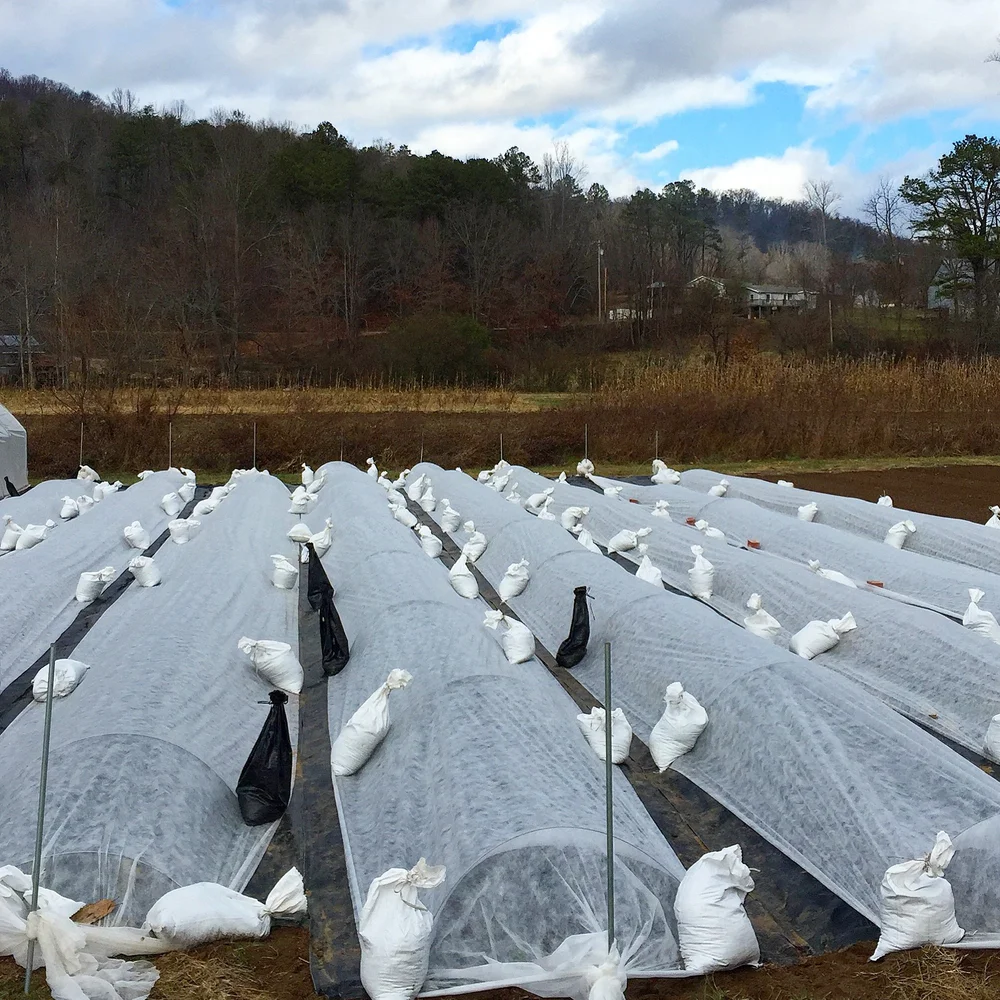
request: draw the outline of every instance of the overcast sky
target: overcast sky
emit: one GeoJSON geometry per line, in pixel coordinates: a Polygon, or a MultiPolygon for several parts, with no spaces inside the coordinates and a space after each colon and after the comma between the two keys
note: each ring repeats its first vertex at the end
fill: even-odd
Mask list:
{"type": "Polygon", "coordinates": [[[308,128],[328,119],[360,145],[379,138],[423,152],[436,148],[455,156],[494,155],[515,144],[539,160],[562,140],[586,167],[586,183],[600,181],[615,195],[685,177],[712,188],[751,187],[769,196],[798,197],[807,178],[830,178],[844,194],[844,209],[855,209],[878,176],[923,172],[962,134],[1000,132],[1000,64],[987,61],[1000,33],[1000,0],[99,0],[0,0],[0,64],[16,74],[35,73],[106,97],[116,86],[133,90],[141,103],[161,106],[182,99],[197,116],[222,106],[308,128]]]}

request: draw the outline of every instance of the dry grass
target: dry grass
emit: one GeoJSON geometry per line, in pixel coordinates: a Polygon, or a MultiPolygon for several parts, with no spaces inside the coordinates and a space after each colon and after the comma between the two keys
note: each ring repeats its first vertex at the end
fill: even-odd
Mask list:
{"type": "MultiPolygon", "coordinates": [[[[193,954],[181,952],[170,956],[170,960],[159,959],[156,963],[160,973],[160,977],[152,995],[153,998],[183,998],[187,1000],[273,1000],[274,994],[262,987],[254,973],[244,964],[238,961],[220,961],[219,957],[204,958],[193,954]]],[[[240,945],[233,945],[234,954],[238,952],[240,945]]]]}
{"type": "Polygon", "coordinates": [[[81,419],[85,425],[85,460],[96,467],[135,468],[162,466],[166,459],[168,424],[173,421],[174,457],[193,468],[216,469],[248,465],[253,459],[253,427],[257,424],[258,464],[279,472],[341,456],[361,464],[370,454],[388,468],[400,468],[424,457],[446,466],[486,466],[497,461],[502,433],[505,459],[532,466],[566,468],[582,455],[585,425],[589,430],[589,454],[602,468],[647,467],[658,439],[660,457],[679,465],[757,462],[775,468],[790,460],[834,464],[870,457],[924,459],[1000,455],[1000,360],[890,363],[882,361],[793,362],[762,355],[723,369],[695,360],[673,365],[636,359],[607,361],[600,388],[593,393],[532,395],[493,389],[347,388],[294,390],[129,390],[84,393],[0,392],[0,400],[23,418],[31,436],[31,466],[34,475],[57,475],[76,468],[81,419]]]}

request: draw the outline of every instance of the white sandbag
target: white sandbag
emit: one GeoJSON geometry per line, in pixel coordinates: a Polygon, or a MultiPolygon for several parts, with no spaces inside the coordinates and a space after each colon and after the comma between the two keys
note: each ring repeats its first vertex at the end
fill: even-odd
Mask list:
{"type": "Polygon", "coordinates": [[[422,493],[418,502],[422,510],[426,513],[433,513],[437,502],[434,496],[432,487],[428,486],[426,490],[422,493]]]}
{"type": "Polygon", "coordinates": [[[418,501],[426,486],[426,475],[421,475],[407,486],[405,491],[408,498],[413,501],[418,501]]]}
{"type": "Polygon", "coordinates": [[[890,527],[883,542],[897,549],[902,549],[910,534],[916,532],[916,526],[912,520],[907,519],[899,522],[890,527]]]}
{"type": "Polygon", "coordinates": [[[702,547],[697,545],[691,547],[691,551],[695,558],[694,565],[688,570],[689,584],[693,596],[703,600],[711,599],[714,582],[714,566],[704,556],[702,547]]]}
{"type": "Polygon", "coordinates": [[[686,692],[680,683],[674,682],[667,687],[665,697],[665,710],[651,732],[648,746],[654,762],[662,773],[674,760],[691,750],[708,723],[707,712],[690,692],[686,692]]]}
{"type": "Polygon", "coordinates": [[[93,601],[100,595],[105,585],[115,577],[115,570],[113,566],[107,566],[98,571],[87,571],[80,574],[75,594],[76,602],[85,603],[93,601]]]}
{"type": "Polygon", "coordinates": [[[92,498],[86,495],[82,495],[77,498],[77,505],[81,515],[89,512],[94,506],[94,502],[92,498]]]}
{"type": "MultiPolygon", "coordinates": [[[[56,659],[54,667],[53,698],[65,697],[74,691],[83,679],[90,666],[80,661],[72,659],[56,659]]],[[[48,685],[48,666],[47,664],[35,674],[32,685],[32,698],[38,702],[43,702],[47,699],[48,685]]]]}
{"type": "Polygon", "coordinates": [[[720,529],[710,526],[706,520],[700,519],[695,522],[694,527],[706,537],[716,540],[724,541],[726,536],[720,529]]]}
{"type": "Polygon", "coordinates": [[[522,498],[518,492],[518,484],[515,483],[510,493],[507,494],[504,498],[506,501],[520,506],[522,503],[522,498]]]}
{"type": "Polygon", "coordinates": [[[115,488],[112,484],[105,482],[100,482],[94,485],[92,493],[92,497],[96,504],[101,502],[109,495],[116,492],[115,488]]]}
{"type": "Polygon", "coordinates": [[[621,499],[621,494],[624,488],[623,486],[612,486],[603,488],[603,494],[607,497],[615,499],[621,499]]]}
{"type": "Polygon", "coordinates": [[[194,499],[196,488],[196,483],[188,481],[177,489],[177,493],[185,503],[185,504],[190,502],[194,499]]]}
{"type": "Polygon", "coordinates": [[[477,482],[481,484],[487,484],[492,476],[492,472],[488,470],[481,470],[477,476],[477,482]]]}
{"type": "Polygon", "coordinates": [[[160,507],[167,516],[173,518],[179,514],[185,505],[180,495],[174,491],[163,496],[160,502],[160,507]]]}
{"type": "Polygon", "coordinates": [[[530,495],[525,502],[525,509],[536,512],[551,498],[554,492],[554,487],[549,487],[542,491],[530,495]]]}
{"type": "Polygon", "coordinates": [[[566,473],[564,471],[560,473],[558,478],[556,482],[565,484],[568,481],[566,473]]]}
{"type": "MultiPolygon", "coordinates": [[[[323,530],[309,537],[308,542],[311,543],[318,556],[323,557],[332,545],[332,519],[327,517],[323,530]]],[[[304,549],[302,551],[308,555],[308,550],[304,549]]]]}
{"type": "Polygon", "coordinates": [[[626,552],[636,548],[642,538],[648,537],[652,530],[649,526],[633,531],[623,529],[612,536],[608,543],[607,548],[609,554],[626,552]]]}
{"type": "Polygon", "coordinates": [[[522,559],[518,563],[510,564],[499,584],[497,590],[502,602],[507,602],[523,593],[529,582],[529,560],[522,559]]]}
{"type": "Polygon", "coordinates": [[[68,520],[79,516],[80,512],[78,503],[72,498],[67,496],[62,498],[62,505],[59,515],[61,519],[68,520]]]}
{"type": "Polygon", "coordinates": [[[180,471],[184,477],[192,483],[195,483],[197,479],[195,472],[190,469],[183,467],[181,467],[180,471]]]}
{"type": "Polygon", "coordinates": [[[548,499],[539,509],[536,515],[537,519],[541,521],[556,521],[558,520],[556,516],[550,509],[551,499],[548,499]]]}
{"type": "Polygon", "coordinates": [[[717,497],[722,497],[726,495],[730,483],[723,478],[719,483],[708,490],[709,495],[717,497]]]}
{"type": "Polygon", "coordinates": [[[272,687],[277,688],[290,694],[300,694],[304,676],[302,667],[290,644],[281,641],[265,640],[254,640],[244,636],[239,639],[237,644],[240,651],[248,656],[256,674],[262,678],[272,687]]]}
{"type": "Polygon", "coordinates": [[[463,526],[463,530],[469,534],[469,538],[462,547],[462,554],[469,562],[474,563],[478,560],[485,551],[487,546],[487,540],[484,534],[475,529],[474,521],[466,521],[463,526]]]}
{"type": "Polygon", "coordinates": [[[371,477],[377,479],[379,478],[379,471],[373,457],[366,458],[367,474],[371,477]]]}
{"type": "Polygon", "coordinates": [[[601,555],[601,550],[594,541],[592,536],[589,530],[585,528],[578,528],[576,532],[577,541],[588,551],[601,555]]]}
{"type": "Polygon", "coordinates": [[[0,551],[14,551],[17,541],[23,530],[23,528],[14,522],[11,515],[5,514],[3,516],[4,531],[0,538],[0,551]]]}
{"type": "Polygon", "coordinates": [[[988,527],[1000,529],[1000,506],[991,506],[990,509],[992,513],[991,518],[986,522],[986,526],[988,527]]]}
{"type": "Polygon", "coordinates": [[[991,719],[984,741],[984,754],[992,760],[1000,762],[1000,713],[991,719]]]}
{"type": "Polygon", "coordinates": [[[406,481],[410,474],[411,470],[408,468],[403,470],[397,478],[392,484],[394,489],[399,490],[405,487],[406,481]]]}
{"type": "Polygon", "coordinates": [[[856,583],[848,577],[838,571],[821,568],[821,564],[816,560],[809,560],[808,565],[810,569],[822,578],[854,589],[858,589],[856,583]]]}
{"type": "Polygon", "coordinates": [[[808,660],[835,647],[839,642],[843,634],[856,629],[857,625],[852,614],[848,612],[843,618],[826,621],[813,620],[791,637],[789,644],[790,651],[808,660]]]}
{"type": "Polygon", "coordinates": [[[807,522],[813,522],[819,510],[818,505],[814,502],[797,507],[797,518],[802,521],[807,522]]]}
{"type": "Polygon", "coordinates": [[[154,470],[144,470],[137,475],[137,480],[142,481],[154,474],[154,470]]]}
{"type": "Polygon", "coordinates": [[[441,504],[444,506],[440,516],[440,525],[443,530],[448,533],[454,533],[460,528],[462,521],[460,513],[452,508],[448,499],[442,499],[441,504]]]}
{"type": "Polygon", "coordinates": [[[962,619],[962,625],[994,642],[1000,644],[1000,624],[992,613],[979,608],[979,603],[985,595],[983,591],[975,588],[969,591],[970,603],[962,619]]]}
{"type": "Polygon", "coordinates": [[[17,550],[29,549],[45,540],[48,534],[49,525],[43,525],[27,524],[17,537],[14,547],[17,550]]]}
{"type": "Polygon", "coordinates": [[[170,521],[167,526],[171,540],[177,544],[185,544],[191,540],[198,532],[201,525],[200,521],[192,517],[185,519],[175,519],[170,521]]]}
{"type": "Polygon", "coordinates": [[[877,961],[887,954],[928,945],[953,945],[964,938],[965,931],[957,924],[952,886],[943,876],[954,854],[953,842],[945,832],[938,832],[932,851],[926,857],[891,866],[885,873],[880,888],[880,935],[876,949],[870,960],[877,961]]]}
{"type": "MultiPolygon", "coordinates": [[[[606,761],[606,716],[605,709],[601,707],[594,707],[589,714],[581,714],[577,716],[577,722],[590,747],[601,761],[606,761]]],[[[612,711],[612,755],[611,760],[613,764],[621,764],[628,756],[632,739],[633,730],[621,708],[617,708],[612,711]]]]}
{"type": "Polygon", "coordinates": [[[502,648],[508,661],[513,664],[517,664],[525,662],[534,656],[535,644],[535,637],[528,628],[518,620],[504,614],[498,610],[487,611],[484,621],[486,627],[496,630],[501,623],[505,626],[505,631],[501,633],[500,639],[502,648]]]}
{"type": "MultiPolygon", "coordinates": [[[[308,492],[304,492],[297,495],[293,494],[291,498],[290,506],[288,509],[288,513],[296,515],[303,515],[310,512],[318,497],[317,493],[308,492]]],[[[195,509],[197,513],[197,506],[195,509]]]]}
{"type": "Polygon", "coordinates": [[[313,537],[313,533],[305,522],[299,521],[289,529],[286,535],[291,541],[297,544],[305,544],[313,537]]]}
{"type": "Polygon", "coordinates": [[[647,554],[643,553],[640,563],[635,575],[637,578],[658,588],[662,588],[663,584],[663,579],[661,570],[652,564],[647,554]]]}
{"type": "Polygon", "coordinates": [[[686,972],[701,975],[760,963],[760,950],[753,927],[744,907],[745,897],[755,888],[750,868],[743,863],[740,845],[733,845],[722,850],[707,853],[690,867],[678,886],[674,903],[679,945],[686,972]]]}
{"type": "Polygon", "coordinates": [[[501,475],[495,475],[491,481],[486,485],[500,494],[506,489],[511,478],[510,473],[505,473],[501,475]]]}
{"type": "Polygon", "coordinates": [[[88,481],[96,483],[100,483],[101,479],[97,472],[87,465],[81,465],[78,472],[77,477],[78,480],[88,481]]]}
{"type": "Polygon", "coordinates": [[[784,487],[790,488],[794,487],[794,483],[792,481],[788,481],[779,479],[776,485],[784,487]]]}
{"type": "Polygon", "coordinates": [[[571,506],[564,509],[560,515],[560,522],[562,527],[567,530],[572,530],[590,513],[590,507],[576,506],[571,506]]]}
{"type": "Polygon", "coordinates": [[[164,894],[150,909],[143,925],[158,938],[162,938],[181,948],[189,948],[226,938],[263,938],[269,936],[272,917],[288,917],[306,912],[307,904],[302,878],[297,869],[292,868],[276,884],[263,903],[216,883],[204,882],[187,885],[164,894]]]}
{"type": "Polygon", "coordinates": [[[360,978],[370,1000],[413,1000],[421,990],[426,979],[433,933],[433,916],[419,900],[418,890],[438,887],[445,881],[445,868],[430,866],[423,857],[411,870],[392,868],[372,881],[358,923],[358,932],[361,948],[360,978]]]}
{"type": "Polygon", "coordinates": [[[297,584],[298,568],[283,555],[277,554],[272,554],[273,569],[272,574],[272,584],[279,589],[293,589],[297,584]]]}
{"type": "Polygon", "coordinates": [[[315,476],[314,472],[308,464],[302,462],[301,483],[307,487],[312,483],[315,476]]]}
{"type": "Polygon", "coordinates": [[[479,589],[477,580],[468,565],[467,557],[463,553],[454,563],[449,572],[449,580],[453,588],[461,596],[468,599],[476,599],[479,595],[479,589]]]}
{"type": "Polygon", "coordinates": [[[651,477],[652,483],[656,485],[678,485],[681,481],[681,477],[679,473],[668,467],[665,463],[658,459],[654,459],[652,464],[653,468],[653,473],[651,477]]]}
{"type": "Polygon", "coordinates": [[[746,603],[746,607],[754,613],[743,619],[746,630],[752,634],[772,641],[781,631],[780,623],[776,619],[763,609],[761,594],[753,593],[746,603]]]}
{"type": "Polygon", "coordinates": [[[651,514],[653,516],[664,518],[669,521],[671,518],[669,511],[669,502],[665,500],[657,500],[651,514]]]}
{"type": "Polygon", "coordinates": [[[144,529],[139,521],[133,521],[130,525],[126,526],[123,532],[126,541],[130,547],[143,551],[151,545],[151,538],[148,531],[144,529]]]}
{"type": "Polygon", "coordinates": [[[412,528],[416,526],[418,522],[416,515],[411,512],[408,508],[397,504],[389,504],[394,519],[408,528],[412,528]]]}
{"type": "Polygon", "coordinates": [[[417,530],[423,552],[431,558],[439,558],[443,550],[443,545],[442,540],[435,535],[427,525],[422,525],[417,530]]]}
{"type": "Polygon", "coordinates": [[[589,459],[585,458],[577,464],[576,471],[578,476],[589,476],[593,474],[595,470],[595,466],[589,459]]]}
{"type": "Polygon", "coordinates": [[[893,507],[893,502],[891,496],[882,494],[877,501],[877,505],[888,507],[893,507]]]}
{"type": "Polygon", "coordinates": [[[387,491],[392,488],[392,482],[387,475],[385,471],[380,471],[377,482],[381,487],[387,491]]]}
{"type": "Polygon", "coordinates": [[[162,579],[159,568],[152,557],[139,556],[130,561],[128,568],[139,586],[145,588],[155,587],[161,583],[162,579]]]}
{"type": "Polygon", "coordinates": [[[413,676],[405,670],[393,669],[389,674],[386,681],[358,708],[341,730],[331,749],[331,767],[334,775],[341,776],[354,774],[364,765],[389,731],[390,721],[388,708],[391,691],[407,687],[413,676]]]}

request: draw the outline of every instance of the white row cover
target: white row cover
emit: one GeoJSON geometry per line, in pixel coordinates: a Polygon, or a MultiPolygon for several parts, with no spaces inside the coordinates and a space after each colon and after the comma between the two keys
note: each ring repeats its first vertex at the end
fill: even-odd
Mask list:
{"type": "MultiPolygon", "coordinates": [[[[43,884],[77,900],[112,898],[118,903],[111,922],[139,926],[151,905],[168,890],[209,880],[242,891],[267,846],[274,826],[246,827],[234,794],[239,775],[267,715],[269,687],[236,644],[247,631],[298,646],[296,595],[271,587],[269,552],[286,543],[288,491],[276,478],[252,472],[240,478],[235,489],[188,545],[165,544],[155,556],[163,571],[163,584],[149,590],[133,585],[106,611],[72,654],[91,666],[76,691],[53,703],[43,884]]],[[[29,871],[32,864],[44,704],[30,704],[0,736],[0,802],[0,859],[29,871]]],[[[286,706],[293,747],[297,728],[296,698],[286,706]]],[[[147,479],[152,507],[166,488],[147,479]]]]}
{"type": "Polygon", "coordinates": [[[0,503],[0,515],[10,515],[16,523],[23,525],[30,523],[43,524],[50,519],[58,523],[63,497],[68,496],[75,498],[83,493],[89,494],[93,491],[84,488],[90,484],[82,483],[75,478],[70,480],[50,480],[40,483],[19,497],[9,497],[0,503]]]}
{"type": "MultiPolygon", "coordinates": [[[[334,519],[333,543],[324,561],[337,588],[337,607],[351,643],[351,664],[328,682],[331,741],[360,704],[384,682],[390,666],[413,674],[409,686],[392,694],[390,728],[385,739],[356,775],[334,777],[356,916],[374,879],[390,869],[411,869],[421,857],[447,870],[444,885],[420,891],[420,900],[435,916],[426,989],[521,985],[542,996],[587,996],[584,973],[607,958],[604,768],[579,735],[576,705],[540,663],[509,664],[483,620],[482,603],[463,600],[451,589],[444,566],[423,554],[413,533],[393,520],[377,481],[350,466],[336,463],[322,467],[331,484],[318,505],[334,519]]],[[[624,967],[631,973],[678,974],[679,960],[672,906],[682,867],[626,780],[614,775],[616,851],[616,929],[624,967]]]]}
{"type": "Polygon", "coordinates": [[[158,506],[163,495],[184,482],[179,472],[158,472],[125,490],[113,493],[84,515],[51,530],[45,541],[27,550],[10,552],[0,560],[0,691],[32,664],[74,619],[82,607],[74,600],[80,573],[112,566],[117,576],[136,555],[123,536],[123,527],[138,519],[154,538],[163,531],[169,519],[158,506]]]}
{"type": "MultiPolygon", "coordinates": [[[[587,585],[593,597],[590,649],[573,674],[593,693],[603,687],[603,642],[613,641],[615,704],[621,706],[639,738],[646,741],[659,718],[667,685],[678,681],[706,708],[710,722],[693,749],[672,765],[870,920],[878,921],[880,881],[888,867],[903,858],[921,857],[940,830],[961,831],[1000,813],[1000,783],[846,679],[822,666],[822,657],[808,663],[726,621],[708,607],[635,579],[606,557],[587,552],[555,522],[543,522],[465,476],[422,464],[413,473],[428,473],[462,516],[473,519],[490,541],[478,567],[491,582],[499,581],[507,564],[524,552],[532,559],[532,583],[511,605],[547,648],[555,649],[568,633],[574,586],[587,585]]],[[[1000,931],[1000,883],[994,881],[991,926],[965,924],[968,931],[1000,931]]],[[[956,897],[975,890],[952,879],[956,897]]]]}
{"type": "MultiPolygon", "coordinates": [[[[910,551],[965,565],[993,573],[1000,573],[1000,532],[986,526],[961,519],[916,512],[851,497],[844,497],[775,484],[751,477],[725,476],[729,484],[725,496],[734,499],[742,499],[778,513],[795,517],[800,507],[814,503],[818,508],[813,521],[882,542],[891,526],[910,519],[917,529],[905,540],[905,547],[910,551]]],[[[723,478],[719,473],[698,469],[681,473],[680,485],[704,494],[723,478]]],[[[984,523],[991,511],[984,507],[983,515],[984,523]]],[[[1000,487],[996,501],[1000,502],[1000,487]]]]}
{"type": "MultiPolygon", "coordinates": [[[[684,522],[687,517],[702,519],[723,531],[731,542],[745,546],[750,539],[760,543],[760,549],[806,565],[812,560],[818,561],[822,569],[840,572],[861,588],[871,580],[881,582],[886,596],[894,595],[923,606],[940,609],[960,620],[969,603],[969,589],[978,588],[985,592],[982,608],[1000,613],[1000,576],[983,570],[921,554],[892,546],[819,523],[801,521],[728,495],[717,498],[679,486],[638,486],[616,483],[623,487],[622,498],[637,498],[651,505],[657,499],[668,500],[673,520],[684,522]]],[[[613,482],[594,476],[594,482],[603,485],[613,482]]]]}
{"type": "Polygon", "coordinates": [[[27,470],[27,440],[24,428],[8,409],[0,404],[0,498],[7,496],[7,491],[4,484],[4,478],[8,477],[16,489],[20,491],[28,485],[27,470]]]}
{"type": "MultiPolygon", "coordinates": [[[[653,528],[645,538],[651,563],[661,572],[665,583],[679,591],[690,592],[688,571],[692,564],[691,544],[700,543],[714,568],[712,594],[707,603],[733,622],[743,624],[751,612],[746,603],[754,592],[760,594],[763,608],[781,624],[772,641],[787,649],[791,636],[812,621],[826,622],[851,612],[859,626],[822,657],[823,665],[857,682],[894,709],[974,751],[982,753],[989,722],[1000,710],[1000,676],[994,644],[936,613],[888,600],[866,589],[854,590],[820,577],[809,568],[763,551],[748,550],[706,537],[679,517],[669,521],[653,514],[652,497],[640,505],[609,498],[585,488],[556,483],[552,506],[555,514],[577,505],[589,505],[590,511],[582,523],[603,546],[620,528],[653,528]]],[[[543,477],[517,466],[511,474],[531,489],[543,477]]],[[[638,561],[636,552],[626,554],[638,561]]]]}

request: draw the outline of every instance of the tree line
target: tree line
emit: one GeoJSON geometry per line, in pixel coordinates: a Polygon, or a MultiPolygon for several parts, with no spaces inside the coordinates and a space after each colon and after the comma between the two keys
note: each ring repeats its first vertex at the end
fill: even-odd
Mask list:
{"type": "MultiPolygon", "coordinates": [[[[263,366],[333,378],[386,370],[432,378],[527,370],[553,351],[574,355],[614,347],[687,351],[695,343],[736,335],[730,310],[692,300],[684,285],[698,273],[717,276],[733,285],[762,281],[813,289],[825,304],[833,346],[849,346],[859,305],[896,312],[900,335],[904,309],[925,306],[927,289],[947,254],[967,259],[974,301],[976,350],[995,347],[995,204],[976,232],[958,233],[956,219],[969,207],[942,192],[949,169],[873,193],[864,221],[838,215],[830,184],[815,183],[801,203],[765,199],[749,191],[712,192],[684,180],[614,199],[559,145],[538,164],[516,147],[492,158],[455,159],[435,151],[423,156],[385,142],[358,147],[327,121],[304,134],[285,124],[252,121],[236,110],[196,120],[180,102],[169,108],[141,107],[127,90],[104,99],[46,80],[0,73],[0,333],[16,333],[22,346],[39,341],[61,379],[99,372],[105,378],[202,373],[233,379],[263,366]],[[916,241],[908,238],[906,205],[917,211],[916,241]]],[[[829,348],[823,316],[773,320],[773,333],[780,350],[829,348]]],[[[31,351],[22,351],[21,382],[38,381],[31,351]]],[[[997,154],[994,140],[980,140],[971,157],[997,154]]]]}

